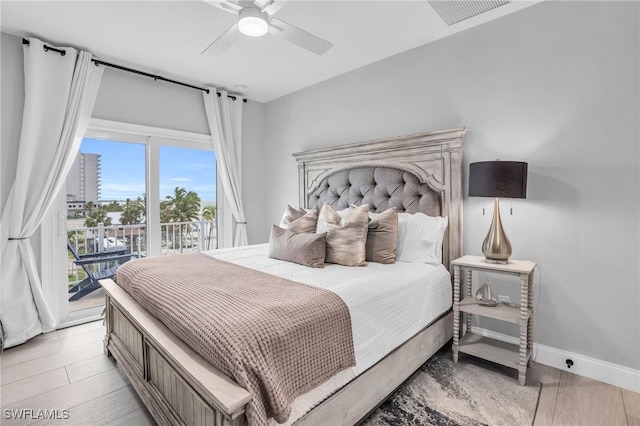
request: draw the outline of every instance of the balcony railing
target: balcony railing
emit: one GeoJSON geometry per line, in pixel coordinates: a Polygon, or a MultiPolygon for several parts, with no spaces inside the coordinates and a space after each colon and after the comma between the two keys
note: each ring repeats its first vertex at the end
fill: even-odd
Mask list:
{"type": "MultiPolygon", "coordinates": [[[[82,227],[68,230],[68,241],[72,244],[79,255],[95,253],[122,251],[141,257],[147,256],[146,224],[105,226],[101,223],[96,227],[82,227]]],[[[201,221],[161,223],[161,254],[167,254],[209,250],[217,248],[217,235],[215,221],[201,221]]],[[[68,276],[68,283],[72,285],[86,277],[84,271],[74,263],[73,257],[69,255],[67,268],[68,276]]]]}

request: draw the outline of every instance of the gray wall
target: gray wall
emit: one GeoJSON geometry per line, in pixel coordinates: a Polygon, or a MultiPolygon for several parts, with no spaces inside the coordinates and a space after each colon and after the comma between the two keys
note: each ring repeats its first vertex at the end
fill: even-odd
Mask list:
{"type": "Polygon", "coordinates": [[[21,39],[4,33],[0,33],[1,46],[0,75],[1,84],[0,103],[1,118],[0,127],[0,205],[4,206],[7,200],[11,186],[15,178],[19,142],[21,130],[24,101],[23,51],[21,39]]]}
{"type": "MultiPolygon", "coordinates": [[[[266,104],[265,119],[267,135],[266,170],[257,172],[253,178],[262,180],[264,191],[264,229],[277,222],[286,204],[297,204],[297,169],[292,152],[464,125],[468,128],[464,152],[464,176],[470,162],[496,159],[529,161],[529,198],[513,202],[514,216],[508,215],[509,200],[503,201],[503,222],[514,248],[513,257],[534,260],[541,266],[541,289],[536,278],[536,342],[636,369],[640,369],[639,281],[639,85],[639,5],[634,2],[545,2],[501,19],[365,67],[266,104]]],[[[480,245],[490,225],[492,206],[490,200],[466,198],[464,209],[464,252],[481,255],[480,245]],[[488,215],[482,216],[482,204],[487,206],[488,215]]],[[[496,291],[517,300],[517,284],[495,279],[496,291]]]]}
{"type": "Polygon", "coordinates": [[[205,134],[209,134],[201,92],[176,85],[121,71],[106,67],[92,115],[95,118],[124,122],[205,134]]]}
{"type": "Polygon", "coordinates": [[[265,161],[266,149],[264,130],[265,122],[264,117],[265,111],[264,104],[250,101],[245,104],[243,116],[242,178],[243,201],[247,223],[248,238],[251,245],[263,242],[268,239],[270,228],[265,225],[265,216],[266,194],[264,190],[263,180],[268,166],[265,161]]]}

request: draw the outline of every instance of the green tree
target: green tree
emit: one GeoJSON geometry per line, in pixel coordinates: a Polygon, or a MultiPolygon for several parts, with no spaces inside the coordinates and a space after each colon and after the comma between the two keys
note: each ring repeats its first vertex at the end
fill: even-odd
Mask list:
{"type": "Polygon", "coordinates": [[[202,219],[205,220],[212,221],[215,219],[216,213],[216,206],[210,205],[206,206],[202,209],[202,219]]]}
{"type": "MultiPolygon", "coordinates": [[[[176,187],[171,195],[165,197],[165,200],[160,203],[160,214],[162,223],[192,222],[200,218],[199,217],[201,200],[197,193],[192,191],[188,191],[184,188],[176,187]]],[[[170,244],[172,248],[175,248],[176,228],[178,231],[177,240],[182,252],[185,239],[183,238],[187,233],[192,231],[190,227],[181,225],[167,225],[166,231],[168,235],[168,239],[167,244],[170,244]]]]}
{"type": "Polygon", "coordinates": [[[85,216],[95,208],[95,205],[93,201],[88,201],[84,206],[84,214],[85,216]]]}
{"type": "Polygon", "coordinates": [[[216,216],[216,206],[209,205],[204,207],[201,214],[202,219],[209,222],[207,225],[208,230],[207,233],[206,245],[206,249],[209,250],[214,248],[212,243],[213,239],[213,231],[215,227],[214,221],[216,216]]]}
{"type": "Polygon", "coordinates": [[[111,226],[112,222],[111,218],[107,216],[108,211],[105,207],[101,206],[89,212],[85,220],[84,227],[97,227],[99,223],[103,223],[103,225],[107,226],[111,226]]]}
{"type": "Polygon", "coordinates": [[[111,212],[122,212],[123,210],[123,206],[121,205],[116,201],[113,201],[111,202],[105,206],[106,211],[111,212]]]}
{"type": "Polygon", "coordinates": [[[127,199],[124,206],[120,219],[120,223],[124,225],[128,225],[137,224],[141,223],[143,218],[145,214],[145,206],[141,197],[139,197],[135,200],[127,199]]]}
{"type": "Polygon", "coordinates": [[[169,201],[170,212],[169,217],[171,222],[190,222],[199,218],[201,200],[197,193],[191,191],[187,191],[185,188],[175,187],[173,195],[166,196],[166,201],[169,201]]]}
{"type": "Polygon", "coordinates": [[[85,242],[85,236],[84,232],[68,231],[67,236],[67,241],[73,246],[77,253],[81,254],[86,251],[85,242]]]}
{"type": "Polygon", "coordinates": [[[164,224],[172,221],[172,205],[170,201],[166,200],[160,202],[160,222],[164,224]]]}

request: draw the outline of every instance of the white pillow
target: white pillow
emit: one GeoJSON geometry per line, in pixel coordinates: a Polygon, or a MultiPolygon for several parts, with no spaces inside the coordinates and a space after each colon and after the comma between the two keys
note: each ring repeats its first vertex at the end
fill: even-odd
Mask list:
{"type": "Polygon", "coordinates": [[[408,214],[410,213],[400,213],[398,216],[398,232],[397,261],[410,262],[419,262],[433,264],[441,264],[442,260],[442,245],[445,231],[448,224],[448,218],[444,217],[432,217],[422,213],[408,214]]]}

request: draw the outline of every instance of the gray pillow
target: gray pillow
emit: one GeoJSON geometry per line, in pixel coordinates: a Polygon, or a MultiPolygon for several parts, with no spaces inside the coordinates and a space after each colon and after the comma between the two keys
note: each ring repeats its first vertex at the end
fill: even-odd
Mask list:
{"type": "Polygon", "coordinates": [[[273,225],[270,237],[269,248],[269,257],[316,268],[324,268],[325,254],[326,234],[308,233],[298,233],[273,225]]]}
{"type": "Polygon", "coordinates": [[[349,210],[343,218],[326,202],[320,212],[318,220],[317,232],[321,233],[326,231],[326,262],[338,264],[346,266],[366,266],[366,250],[367,228],[369,220],[368,214],[369,208],[368,204],[364,204],[356,208],[349,210]]]}
{"type": "Polygon", "coordinates": [[[317,206],[308,211],[301,209],[296,209],[290,206],[288,206],[281,220],[280,227],[286,229],[290,230],[296,233],[315,233],[316,231],[319,210],[317,206]]]}
{"type": "Polygon", "coordinates": [[[370,214],[371,220],[368,226],[368,231],[366,243],[366,260],[384,264],[392,264],[396,262],[397,246],[398,224],[398,214],[396,208],[391,208],[379,214],[370,214]]]}

